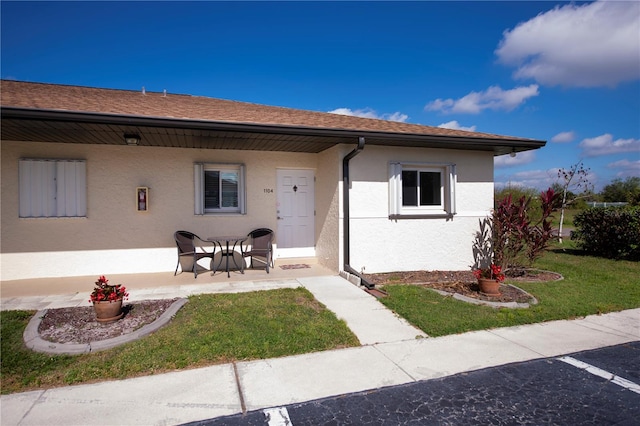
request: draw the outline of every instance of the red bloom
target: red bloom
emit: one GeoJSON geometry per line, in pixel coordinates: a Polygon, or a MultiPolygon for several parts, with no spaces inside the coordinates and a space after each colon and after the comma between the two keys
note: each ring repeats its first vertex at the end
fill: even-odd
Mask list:
{"type": "Polygon", "coordinates": [[[505,275],[501,271],[501,267],[492,263],[489,268],[482,268],[474,269],[473,272],[474,276],[478,279],[493,279],[499,282],[504,281],[505,275]]]}
{"type": "Polygon", "coordinates": [[[114,301],[122,299],[127,299],[129,295],[125,287],[120,284],[114,285],[108,285],[108,279],[104,276],[100,276],[95,283],[95,287],[92,293],[91,293],[89,302],[110,301],[114,301]]]}

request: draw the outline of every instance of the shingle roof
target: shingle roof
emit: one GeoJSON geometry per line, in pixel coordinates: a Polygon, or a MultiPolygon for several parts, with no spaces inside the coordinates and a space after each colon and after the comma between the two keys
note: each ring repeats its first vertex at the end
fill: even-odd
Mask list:
{"type": "MultiPolygon", "coordinates": [[[[111,126],[109,130],[115,134],[122,130],[122,126],[135,124],[139,130],[146,131],[154,126],[190,129],[190,138],[208,139],[206,146],[201,146],[204,142],[193,141],[174,146],[220,148],[209,143],[214,136],[220,141],[220,133],[210,133],[225,131],[227,139],[230,131],[255,133],[266,133],[295,136],[300,143],[304,135],[308,136],[306,142],[324,142],[324,146],[297,148],[310,152],[321,150],[332,144],[345,142],[336,138],[337,133],[342,136],[360,133],[379,138],[376,143],[387,144],[383,139],[394,141],[388,144],[402,146],[426,146],[426,142],[443,143],[444,139],[457,146],[462,140],[481,145],[479,149],[492,149],[496,154],[509,152],[513,149],[519,151],[538,148],[544,145],[544,141],[405,123],[242,102],[199,96],[63,85],[2,80],[0,87],[0,100],[3,116],[3,125],[7,124],[7,131],[3,131],[3,137],[17,137],[18,127],[24,136],[24,123],[10,122],[10,118],[17,119],[14,115],[20,113],[20,117],[33,119],[39,114],[47,113],[55,116],[55,120],[63,120],[69,123],[91,116],[99,122],[101,117],[110,117],[109,124],[122,125],[117,131],[111,126]],[[199,127],[188,124],[197,122],[199,127]],[[328,142],[329,136],[333,137],[332,142],[328,142]]],[[[254,145],[250,147],[233,147],[240,149],[259,149],[254,145]]],[[[290,146],[280,148],[286,150],[295,149],[290,146]]],[[[111,139],[101,143],[114,143],[111,139]]],[[[77,142],[71,139],[63,142],[77,142]]],[[[161,143],[156,140],[151,144],[161,143]]]]}

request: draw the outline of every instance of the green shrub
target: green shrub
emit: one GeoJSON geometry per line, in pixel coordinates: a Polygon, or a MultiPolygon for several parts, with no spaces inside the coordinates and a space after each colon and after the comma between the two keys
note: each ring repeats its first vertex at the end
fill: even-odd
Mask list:
{"type": "Polygon", "coordinates": [[[585,210],[575,216],[574,221],[576,229],[572,234],[572,239],[576,240],[578,247],[589,253],[606,258],[619,259],[640,260],[640,207],[608,207],[604,208],[598,207],[585,210]]]}

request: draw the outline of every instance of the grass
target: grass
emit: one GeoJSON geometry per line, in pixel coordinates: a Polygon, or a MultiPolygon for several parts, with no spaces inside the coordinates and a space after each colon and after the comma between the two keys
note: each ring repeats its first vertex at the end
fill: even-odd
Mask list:
{"type": "Polygon", "coordinates": [[[60,356],[32,352],[23,345],[22,333],[34,311],[4,311],[0,313],[2,363],[0,369],[3,394],[111,379],[119,379],[242,360],[263,359],[360,345],[358,340],[343,321],[338,320],[333,313],[314,299],[313,295],[303,288],[235,294],[222,294],[193,296],[166,327],[143,339],[105,351],[76,356],[60,356]]]}
{"type": "MultiPolygon", "coordinates": [[[[248,293],[193,296],[168,326],[141,340],[103,352],[77,356],[55,356],[32,352],[24,347],[22,332],[35,312],[19,311],[0,312],[2,363],[0,369],[3,394],[110,379],[119,379],[241,360],[263,359],[359,345],[358,341],[345,324],[318,302],[303,288],[248,293]]],[[[496,309],[461,302],[418,286],[398,284],[385,286],[389,296],[380,301],[432,337],[469,331],[579,317],[640,307],[640,262],[610,260],[580,255],[570,241],[547,252],[534,267],[561,273],[565,279],[556,282],[518,283],[519,287],[533,294],[540,303],[527,309],[496,309]]]]}
{"type": "MultiPolygon", "coordinates": [[[[575,216],[579,213],[583,211],[582,209],[565,209],[565,213],[563,221],[563,227],[574,227],[573,223],[575,216]]],[[[553,216],[552,223],[553,228],[559,228],[560,216],[560,211],[556,211],[553,216]]]]}
{"type": "Polygon", "coordinates": [[[470,304],[442,296],[428,289],[411,285],[389,285],[384,288],[391,296],[380,300],[388,307],[433,337],[470,331],[563,319],[568,319],[640,307],[640,262],[618,261],[580,255],[569,242],[555,248],[548,252],[533,266],[537,268],[557,272],[564,276],[564,280],[552,282],[520,283],[515,284],[535,296],[540,303],[527,309],[498,309],[470,304]]]}

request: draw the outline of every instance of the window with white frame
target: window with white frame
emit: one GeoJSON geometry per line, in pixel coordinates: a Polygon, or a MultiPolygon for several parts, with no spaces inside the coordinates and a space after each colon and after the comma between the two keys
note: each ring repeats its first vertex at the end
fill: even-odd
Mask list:
{"type": "Polygon", "coordinates": [[[390,166],[389,181],[389,195],[390,217],[413,216],[450,216],[455,214],[455,189],[456,177],[455,164],[425,163],[409,163],[391,162],[390,166]]]}
{"type": "Polygon", "coordinates": [[[19,163],[19,216],[24,218],[51,217],[86,217],[87,209],[86,170],[86,160],[21,159],[19,163]]]}
{"type": "Polygon", "coordinates": [[[236,164],[225,164],[199,163],[195,165],[195,213],[199,215],[205,214],[228,213],[237,213],[246,214],[245,201],[244,165],[236,164]]]}

